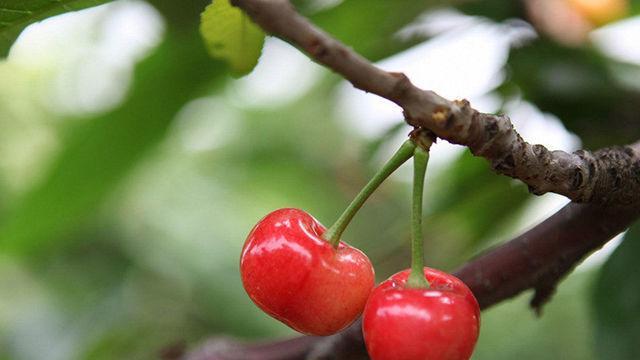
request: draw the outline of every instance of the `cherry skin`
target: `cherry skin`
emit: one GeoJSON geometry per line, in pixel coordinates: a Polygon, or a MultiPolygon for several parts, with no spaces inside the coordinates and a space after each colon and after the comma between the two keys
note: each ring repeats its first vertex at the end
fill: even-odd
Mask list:
{"type": "Polygon", "coordinates": [[[423,272],[430,283],[429,289],[406,288],[406,282],[411,270],[405,270],[394,275],[374,289],[366,305],[363,316],[363,332],[367,350],[372,360],[465,360],[470,358],[479,334],[480,309],[476,300],[469,288],[460,279],[441,271],[425,267],[423,272]]]}
{"type": "Polygon", "coordinates": [[[374,284],[374,271],[370,261],[364,253],[342,242],[335,248],[327,241],[321,238],[326,228],[310,215],[299,209],[286,208],[274,211],[259,221],[249,234],[243,248],[240,263],[240,271],[244,288],[255,304],[268,314],[300,332],[313,335],[328,335],[338,332],[352,323],[362,312],[374,284]]]}

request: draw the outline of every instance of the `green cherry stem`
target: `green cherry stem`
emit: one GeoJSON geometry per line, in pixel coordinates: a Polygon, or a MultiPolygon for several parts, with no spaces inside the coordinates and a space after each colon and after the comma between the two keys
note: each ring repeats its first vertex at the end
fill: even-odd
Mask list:
{"type": "Polygon", "coordinates": [[[406,285],[410,288],[429,288],[430,284],[425,277],[424,272],[424,252],[423,245],[422,222],[423,191],[425,174],[429,156],[428,151],[419,146],[414,150],[414,176],[413,183],[412,206],[411,235],[412,246],[411,247],[412,256],[411,261],[411,270],[406,285]]]}
{"type": "Polygon", "coordinates": [[[329,241],[334,248],[338,247],[342,234],[354,216],[364,203],[386,178],[410,158],[413,156],[416,145],[412,140],[406,140],[388,162],[383,166],[365,186],[354,199],[331,227],[327,229],[323,236],[325,240],[329,241]]]}

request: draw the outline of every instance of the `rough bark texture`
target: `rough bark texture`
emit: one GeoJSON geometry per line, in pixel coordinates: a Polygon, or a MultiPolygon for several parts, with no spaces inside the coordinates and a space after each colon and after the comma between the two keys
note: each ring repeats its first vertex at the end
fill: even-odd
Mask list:
{"type": "Polygon", "coordinates": [[[291,43],[306,53],[314,60],[340,74],[357,88],[380,96],[394,102],[402,108],[407,122],[411,125],[428,129],[441,138],[457,144],[468,146],[474,154],[488,159],[497,172],[520,180],[526,183],[534,194],[553,192],[566,196],[573,201],[606,204],[630,204],[640,200],[640,162],[631,149],[623,147],[610,148],[594,152],[580,151],[571,154],[561,151],[550,151],[541,145],[532,145],[522,139],[507,116],[481,113],[472,108],[467,100],[448,100],[431,91],[419,89],[402,73],[387,72],[376,67],[367,60],[310,23],[307,19],[298,14],[292,5],[286,0],[231,0],[232,4],[245,10],[257,24],[269,33],[291,43]]]}
{"type": "Polygon", "coordinates": [[[514,239],[471,261],[455,272],[473,291],[483,309],[516,295],[528,289],[535,289],[535,294],[532,299],[532,306],[537,309],[546,301],[558,282],[589,254],[603,246],[607,241],[627,228],[640,214],[640,207],[606,207],[590,204],[570,203],[535,227],[514,239]]]}
{"type": "MultiPolygon", "coordinates": [[[[287,0],[230,0],[233,4],[241,8],[266,31],[298,47],[313,59],[340,74],[357,88],[379,95],[401,106],[407,122],[415,127],[428,129],[440,138],[469,147],[474,154],[488,159],[497,172],[524,181],[534,194],[553,192],[567,196],[574,201],[540,224],[512,240],[472,260],[455,272],[473,291],[483,309],[530,289],[535,290],[530,304],[538,311],[553,293],[558,282],[589,254],[629,226],[640,214],[640,142],[629,146],[604,149],[592,152],[581,150],[570,154],[562,151],[550,151],[541,145],[532,145],[522,139],[506,116],[479,113],[466,100],[450,101],[433,92],[416,88],[404,74],[387,72],[377,68],[365,59],[317,28],[296,12],[287,0]]],[[[361,323],[357,321],[345,331],[329,337],[303,337],[260,344],[245,344],[225,338],[215,338],[195,348],[182,358],[192,360],[224,360],[367,359],[361,332],[361,323]]]]}

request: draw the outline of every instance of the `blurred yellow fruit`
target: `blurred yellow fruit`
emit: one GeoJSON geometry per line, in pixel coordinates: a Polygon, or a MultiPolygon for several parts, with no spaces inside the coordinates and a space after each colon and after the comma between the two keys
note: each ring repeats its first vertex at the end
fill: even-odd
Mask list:
{"type": "Polygon", "coordinates": [[[595,25],[599,26],[621,18],[627,15],[629,11],[629,0],[566,0],[574,9],[580,13],[589,21],[595,25]]]}

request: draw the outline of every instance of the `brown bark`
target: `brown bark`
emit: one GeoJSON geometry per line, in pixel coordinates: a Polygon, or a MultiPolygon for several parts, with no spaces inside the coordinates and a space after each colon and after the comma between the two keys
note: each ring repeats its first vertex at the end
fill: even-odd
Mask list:
{"type": "Polygon", "coordinates": [[[526,183],[534,194],[553,192],[566,196],[574,201],[604,204],[630,204],[638,201],[640,196],[640,162],[637,154],[631,148],[619,147],[592,152],[580,150],[574,153],[551,151],[541,145],[530,144],[522,139],[507,116],[481,113],[471,107],[467,100],[450,101],[433,92],[415,87],[404,74],[387,72],[376,67],[364,58],[316,27],[298,13],[287,0],[231,0],[233,4],[245,10],[255,22],[268,32],[298,47],[314,60],[340,74],[357,88],[383,97],[402,107],[407,123],[413,126],[429,129],[439,137],[450,142],[467,146],[475,155],[484,157],[491,162],[493,169],[499,173],[516,178],[526,183]]]}

